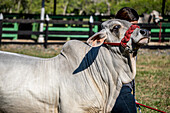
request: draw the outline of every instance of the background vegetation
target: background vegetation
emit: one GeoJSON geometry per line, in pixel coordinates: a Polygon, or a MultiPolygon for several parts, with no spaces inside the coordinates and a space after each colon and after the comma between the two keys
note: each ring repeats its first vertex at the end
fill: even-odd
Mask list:
{"type": "MultiPolygon", "coordinates": [[[[88,14],[86,15],[99,14],[103,14],[108,15],[112,14],[113,15],[121,8],[126,6],[127,7],[131,7],[137,10],[137,11],[140,15],[143,13],[150,13],[153,11],[151,10],[156,10],[162,13],[162,9],[161,11],[162,6],[162,2],[163,0],[57,0],[56,9],[56,14],[63,14],[61,15],[70,14],[74,14],[72,13],[79,15],[88,14]]],[[[42,0],[0,0],[0,12],[7,13],[25,13],[36,14],[40,14],[41,10],[41,4],[42,0]]],[[[54,0],[45,0],[45,10],[46,14],[53,14],[54,0]]],[[[165,15],[170,15],[170,0],[165,0],[166,1],[165,8],[165,15]]]]}
{"type": "MultiPolygon", "coordinates": [[[[170,82],[170,50],[151,50],[141,49],[138,54],[137,64],[137,68],[136,83],[136,98],[138,102],[157,109],[162,110],[168,113],[170,113],[170,88],[169,90],[170,82]]],[[[47,49],[44,49],[44,47],[39,45],[12,45],[1,45],[0,50],[14,52],[28,55],[47,58],[55,56],[60,53],[62,46],[56,45],[49,45],[47,49]]],[[[141,107],[142,109],[142,113],[158,113],[155,111],[151,110],[147,108],[141,107]]]]}
{"type": "MultiPolygon", "coordinates": [[[[170,82],[170,50],[141,50],[138,55],[137,63],[137,67],[136,84],[136,99],[141,103],[154,108],[165,111],[168,113],[170,113],[170,88],[169,90],[170,82]]],[[[142,107],[141,106],[143,113],[156,113],[158,112],[142,107]]]]}

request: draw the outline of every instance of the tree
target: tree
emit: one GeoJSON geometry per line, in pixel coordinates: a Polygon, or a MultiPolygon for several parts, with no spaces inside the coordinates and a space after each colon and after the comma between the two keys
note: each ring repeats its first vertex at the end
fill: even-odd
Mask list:
{"type": "Polygon", "coordinates": [[[7,13],[11,12],[11,11],[13,7],[13,5],[12,7],[13,1],[11,0],[0,0],[0,11],[3,12],[7,13]]]}
{"type": "MultiPolygon", "coordinates": [[[[57,0],[56,14],[61,14],[66,15],[64,14],[69,14],[73,13],[78,15],[82,15],[84,11],[87,15],[98,14],[105,14],[109,15],[110,14],[114,15],[120,8],[125,7],[131,7],[135,9],[139,14],[140,15],[143,13],[150,13],[153,11],[151,10],[156,10],[160,12],[162,12],[162,1],[164,0],[57,0]]],[[[41,4],[42,0],[0,0],[0,12],[7,13],[23,13],[40,14],[41,12],[41,4]]],[[[53,14],[53,6],[54,0],[45,0],[45,13],[48,14],[53,14]]],[[[168,0],[166,0],[165,9],[165,14],[169,14],[170,16],[170,1],[168,0]]]]}

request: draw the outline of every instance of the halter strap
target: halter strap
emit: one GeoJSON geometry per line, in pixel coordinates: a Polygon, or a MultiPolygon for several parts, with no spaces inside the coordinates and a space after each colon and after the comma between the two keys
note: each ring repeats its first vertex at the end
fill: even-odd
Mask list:
{"type": "Polygon", "coordinates": [[[127,46],[128,41],[129,42],[131,35],[136,28],[141,28],[137,25],[133,25],[133,23],[126,32],[124,37],[121,41],[120,43],[114,43],[108,42],[104,42],[104,44],[106,44],[114,46],[119,46],[122,45],[125,49],[127,46]]]}

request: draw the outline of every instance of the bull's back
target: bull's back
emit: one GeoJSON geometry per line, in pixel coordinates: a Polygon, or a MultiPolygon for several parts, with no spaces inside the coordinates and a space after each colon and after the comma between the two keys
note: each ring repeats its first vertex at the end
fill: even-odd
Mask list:
{"type": "Polygon", "coordinates": [[[8,77],[13,78],[17,76],[18,74],[22,74],[20,76],[25,73],[29,70],[33,70],[40,59],[33,57],[19,54],[7,52],[4,52],[0,51],[0,75],[1,79],[2,77],[4,78],[8,77]]]}
{"type": "Polygon", "coordinates": [[[0,112],[2,111],[14,113],[21,112],[25,113],[30,112],[28,113],[35,112],[39,113],[48,112],[54,112],[56,107],[51,105],[55,105],[56,100],[54,99],[57,99],[57,92],[58,92],[56,83],[57,81],[55,76],[54,78],[54,72],[52,68],[53,64],[50,59],[45,59],[39,58],[23,55],[13,53],[5,52],[0,52],[0,112]],[[52,73],[49,73],[49,69],[50,71],[52,73]],[[50,105],[51,107],[48,106],[50,105]]]}

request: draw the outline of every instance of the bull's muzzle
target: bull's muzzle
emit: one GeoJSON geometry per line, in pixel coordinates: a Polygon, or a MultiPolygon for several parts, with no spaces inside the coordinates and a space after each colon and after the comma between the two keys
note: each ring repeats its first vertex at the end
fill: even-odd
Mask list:
{"type": "Polygon", "coordinates": [[[151,32],[148,30],[144,29],[140,29],[140,34],[144,37],[142,38],[138,41],[139,46],[140,45],[144,45],[149,43],[150,39],[151,32]]]}

